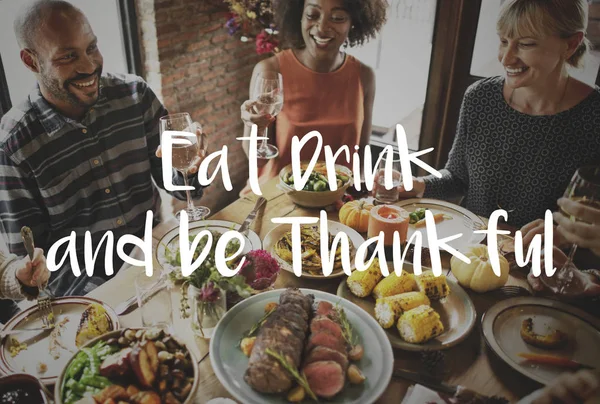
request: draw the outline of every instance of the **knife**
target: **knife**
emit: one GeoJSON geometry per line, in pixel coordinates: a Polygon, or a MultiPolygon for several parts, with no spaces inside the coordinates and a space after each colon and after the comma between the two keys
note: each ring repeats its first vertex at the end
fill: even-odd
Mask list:
{"type": "Polygon", "coordinates": [[[251,212],[248,215],[244,221],[239,228],[238,231],[241,234],[246,234],[248,231],[249,227],[254,220],[259,209],[266,203],[266,199],[263,197],[259,197],[257,200],[255,205],[251,212]]]}
{"type": "Polygon", "coordinates": [[[459,391],[460,386],[455,386],[447,384],[436,378],[428,375],[406,370],[402,369],[394,369],[393,374],[394,377],[405,379],[415,383],[420,384],[433,390],[447,394],[453,396],[459,391]]]}
{"type": "Polygon", "coordinates": [[[0,340],[3,340],[6,336],[29,332],[49,331],[53,329],[55,327],[53,326],[51,327],[44,327],[25,329],[15,329],[3,331],[0,331],[0,340]]]}
{"type": "MultiPolygon", "coordinates": [[[[490,398],[465,387],[460,385],[450,385],[434,377],[428,375],[402,369],[396,369],[392,372],[394,377],[402,378],[429,388],[440,393],[446,394],[453,398],[460,400],[463,402],[471,402],[468,400],[481,400],[490,398]]],[[[496,397],[492,397],[500,402],[508,403],[508,400],[502,397],[496,397]]]]}

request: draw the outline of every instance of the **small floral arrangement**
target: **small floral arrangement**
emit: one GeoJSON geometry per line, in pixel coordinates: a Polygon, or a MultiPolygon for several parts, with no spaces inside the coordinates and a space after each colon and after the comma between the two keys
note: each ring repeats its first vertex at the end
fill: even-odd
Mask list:
{"type": "Polygon", "coordinates": [[[255,290],[265,290],[272,286],[276,279],[280,271],[280,266],[277,260],[265,250],[253,250],[246,255],[246,259],[239,273],[245,278],[247,284],[255,290]]]}
{"type": "Polygon", "coordinates": [[[230,13],[227,16],[227,21],[225,25],[228,30],[230,35],[240,35],[240,41],[245,42],[255,41],[256,51],[259,54],[277,53],[279,50],[278,32],[273,22],[272,0],[224,0],[229,6],[230,13]]]}

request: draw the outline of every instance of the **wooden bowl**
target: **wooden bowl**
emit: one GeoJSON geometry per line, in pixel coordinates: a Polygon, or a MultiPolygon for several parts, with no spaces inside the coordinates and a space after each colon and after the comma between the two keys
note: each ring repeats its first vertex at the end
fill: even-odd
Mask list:
{"type": "MultiPolygon", "coordinates": [[[[63,404],[62,395],[63,385],[65,381],[66,371],[73,360],[82,349],[94,346],[100,340],[106,341],[112,338],[119,338],[127,330],[132,330],[136,332],[140,330],[140,328],[130,328],[126,329],[112,331],[96,338],[88,342],[79,349],[67,363],[60,375],[55,385],[54,392],[54,404],[63,404]]],[[[190,361],[191,359],[194,374],[193,379],[192,388],[183,404],[192,404],[199,385],[199,371],[198,364],[199,360],[193,351],[188,348],[187,344],[184,344],[190,355],[190,361]]],[[[168,335],[174,336],[172,333],[168,335]]]]}

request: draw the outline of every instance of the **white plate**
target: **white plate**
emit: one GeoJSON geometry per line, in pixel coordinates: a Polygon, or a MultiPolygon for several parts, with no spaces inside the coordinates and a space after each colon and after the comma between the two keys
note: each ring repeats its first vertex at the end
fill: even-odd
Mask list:
{"type": "MultiPolygon", "coordinates": [[[[281,268],[289,272],[294,273],[292,265],[280,257],[275,251],[275,246],[277,242],[286,232],[291,231],[291,224],[281,224],[268,232],[264,239],[264,248],[280,263],[281,268]]],[[[354,258],[357,248],[366,241],[360,234],[351,228],[340,223],[328,220],[328,229],[330,234],[345,233],[348,237],[350,241],[351,265],[351,270],[355,269],[354,258]]],[[[314,275],[304,271],[302,273],[302,277],[308,279],[328,279],[340,277],[345,274],[343,270],[338,270],[328,276],[320,275],[314,275]]]]}
{"type": "MultiPolygon", "coordinates": [[[[75,343],[76,332],[83,312],[91,303],[98,303],[105,308],[114,330],[119,329],[118,316],[111,307],[95,299],[84,297],[62,297],[53,300],[53,310],[55,317],[55,323],[59,324],[66,317],[70,320],[64,325],[60,341],[67,349],[57,348],[61,356],[56,360],[49,354],[50,331],[17,334],[13,336],[19,341],[28,345],[26,350],[22,351],[12,358],[9,349],[11,336],[8,336],[2,345],[0,352],[0,370],[7,374],[18,373],[28,373],[38,378],[43,383],[47,385],[54,384],[66,365],[78,349],[75,343]],[[47,364],[47,371],[41,374],[36,371],[39,363],[47,364]]],[[[7,322],[3,330],[35,328],[43,326],[40,314],[35,305],[19,313],[7,322]]]]}
{"type": "Polygon", "coordinates": [[[482,331],[487,344],[504,362],[522,374],[542,384],[549,384],[566,370],[561,368],[531,364],[517,355],[520,353],[548,354],[562,356],[597,368],[600,361],[600,319],[594,317],[577,308],[557,301],[535,297],[519,297],[502,301],[491,307],[482,318],[482,331]],[[549,328],[558,329],[568,334],[569,341],[566,347],[552,351],[540,349],[527,344],[522,339],[520,335],[521,323],[528,318],[532,318],[535,332],[546,334],[549,328]]]}
{"type": "MultiPolygon", "coordinates": [[[[431,307],[439,314],[445,330],[443,334],[423,344],[415,344],[406,342],[401,338],[397,329],[395,326],[385,330],[378,324],[379,328],[384,330],[393,347],[409,351],[442,350],[452,347],[463,341],[470,333],[474,327],[476,319],[476,310],[469,296],[460,285],[451,279],[446,279],[450,289],[450,294],[442,301],[431,301],[431,307]]],[[[338,286],[337,295],[351,301],[360,307],[368,313],[374,318],[375,301],[372,297],[362,298],[357,297],[351,293],[347,286],[346,279],[338,286]]],[[[405,264],[406,270],[411,264],[405,264]]]]}
{"type": "MultiPolygon", "coordinates": [[[[415,198],[401,201],[395,204],[410,212],[423,208],[430,210],[433,214],[440,213],[451,216],[453,219],[446,219],[436,225],[437,238],[439,239],[459,234],[463,235],[459,238],[447,243],[452,247],[463,253],[472,245],[481,243],[485,238],[485,234],[478,234],[474,233],[474,227],[485,229],[485,224],[478,216],[464,208],[448,202],[432,199],[423,199],[415,198]]],[[[408,229],[408,235],[407,240],[416,232],[422,233],[423,247],[428,247],[427,231],[425,227],[421,228],[416,228],[411,224],[408,229]]]]}
{"type": "MultiPolygon", "coordinates": [[[[176,251],[179,247],[179,226],[170,231],[161,238],[155,251],[155,258],[157,262],[163,269],[169,265],[166,258],[166,250],[168,246],[169,251],[176,251]]],[[[240,224],[228,221],[216,220],[203,220],[203,221],[190,222],[189,233],[190,236],[195,235],[204,230],[216,231],[222,234],[228,231],[239,229],[240,224]]],[[[250,251],[262,248],[262,243],[259,236],[253,230],[248,230],[248,234],[243,237],[245,241],[242,256],[250,251]]]]}
{"type": "MultiPolygon", "coordinates": [[[[255,392],[243,379],[249,360],[236,346],[242,334],[253,326],[264,314],[264,307],[267,302],[279,302],[279,296],[286,289],[278,289],[256,295],[237,304],[220,320],[210,342],[209,355],[214,372],[221,383],[239,402],[246,404],[288,404],[285,395],[268,395],[255,392]]],[[[364,348],[364,356],[357,364],[366,378],[365,384],[357,386],[348,385],[331,400],[324,400],[320,402],[340,404],[372,404],[383,394],[391,379],[394,361],[392,348],[385,334],[374,319],[353,303],[334,295],[317,290],[301,289],[304,294],[313,294],[316,302],[325,301],[341,305],[345,311],[348,319],[364,348]]],[[[311,402],[308,398],[305,402],[311,402]]]]}

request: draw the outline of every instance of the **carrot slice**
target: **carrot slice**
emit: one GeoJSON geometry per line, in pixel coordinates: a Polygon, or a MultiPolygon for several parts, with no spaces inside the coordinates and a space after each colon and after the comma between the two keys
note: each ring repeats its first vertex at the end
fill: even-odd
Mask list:
{"type": "Polygon", "coordinates": [[[576,370],[582,368],[589,368],[589,366],[580,363],[575,361],[568,358],[558,356],[542,354],[524,353],[520,353],[517,355],[533,363],[537,364],[548,365],[571,369],[576,370]]]}
{"type": "MultiPolygon", "coordinates": [[[[436,224],[444,220],[445,219],[445,215],[442,213],[438,213],[433,215],[434,221],[436,224]]],[[[419,220],[415,225],[416,228],[425,227],[426,223],[426,218],[419,220]]]]}

